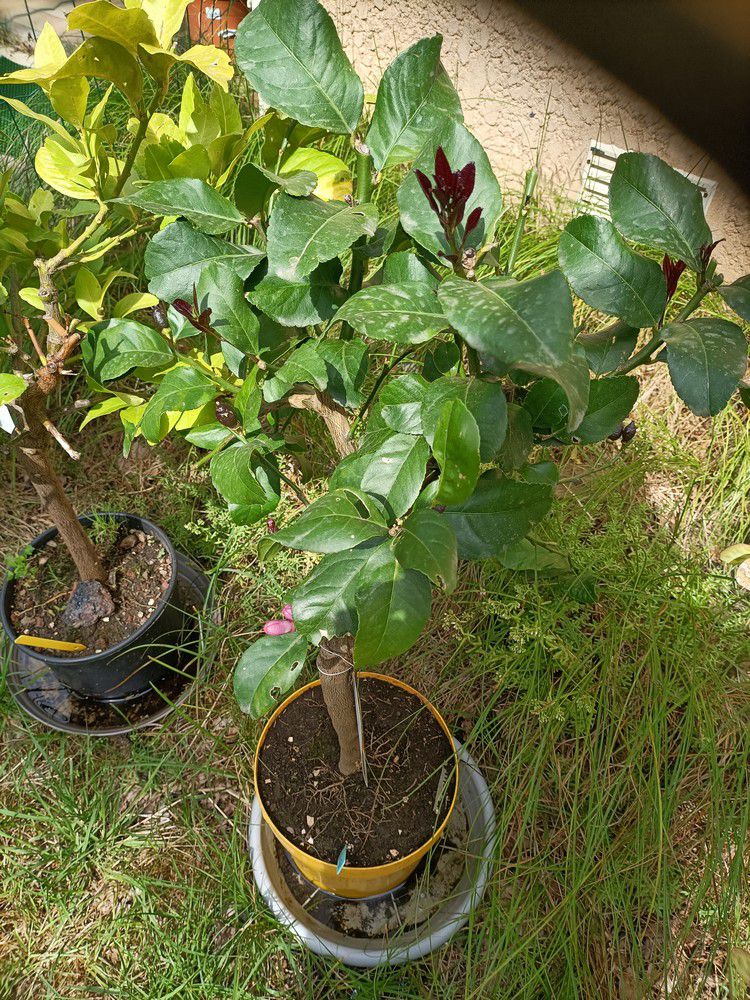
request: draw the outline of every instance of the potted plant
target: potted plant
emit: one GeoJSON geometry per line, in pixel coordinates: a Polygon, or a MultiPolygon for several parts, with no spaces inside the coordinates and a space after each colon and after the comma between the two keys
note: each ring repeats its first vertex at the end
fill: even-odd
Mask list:
{"type": "MultiPolygon", "coordinates": [[[[27,647],[75,693],[95,699],[120,700],[143,694],[170,669],[174,644],[179,642],[185,620],[177,590],[177,557],[171,542],[160,528],[129,513],[78,518],[54,465],[51,448],[59,445],[73,460],[79,456],[53,421],[52,405],[88,333],[106,314],[105,301],[113,281],[129,273],[103,264],[103,259],[128,243],[143,226],[134,210],[116,202],[144,178],[173,175],[214,178],[220,184],[246,140],[234,100],[224,93],[232,71],[226,54],[200,45],[179,56],[170,45],[184,13],[184,2],[165,14],[149,4],[122,9],[102,0],[70,12],[69,26],[90,36],[68,57],[51,25],[46,24],[36,44],[34,66],[3,77],[3,84],[36,83],[44,90],[60,120],[37,113],[19,101],[4,97],[17,113],[41,121],[48,134],[35,156],[37,175],[58,193],[76,202],[72,210],[56,204],[49,190],[39,189],[26,205],[4,191],[4,240],[9,245],[2,269],[8,364],[0,379],[3,428],[54,526],[13,559],[2,592],[0,617],[9,640],[27,647]],[[193,67],[215,82],[207,105],[188,76],[179,128],[160,111],[177,64],[193,67]],[[117,88],[132,110],[125,143],[106,118],[112,89],[117,88]],[[71,233],[65,217],[85,222],[71,233]],[[100,100],[90,99],[92,82],[99,88],[100,100]],[[35,270],[38,284],[27,283],[35,270]],[[221,125],[209,121],[220,113],[221,125]]],[[[136,290],[119,301],[114,314],[122,318],[159,300],[136,290]]],[[[108,363],[132,368],[139,362],[132,354],[108,363]]],[[[129,396],[122,396],[117,405],[129,405],[129,396]]],[[[99,415],[94,408],[83,423],[99,415]]]]}
{"type": "Polygon", "coordinates": [[[131,341],[139,353],[167,343],[171,352],[149,398],[121,415],[127,434],[156,443],[176,429],[205,451],[212,481],[238,524],[270,519],[264,558],[283,545],[321,558],[236,666],[235,690],[241,709],[257,718],[273,711],[257,747],[256,793],[266,821],[302,872],[321,889],[354,898],[394,888],[439,838],[458,794],[455,748],[435,707],[399,680],[363,671],[401,656],[418,641],[430,619],[433,588],[453,589],[459,559],[496,559],[509,568],[565,572],[568,559],[528,536],[553,503],[559,448],[631,438],[639,381],[630,373],[652,360],[666,361],[676,391],[694,412],[711,416],[728,404],[745,374],[748,348],[741,328],[729,320],[692,317],[705,297],[716,292],[747,319],[748,278],[727,287],[712,260],[713,243],[695,186],[655,156],[628,153],[618,161],[610,190],[612,222],[588,216],[572,220],[560,238],[560,269],[517,280],[514,265],[529,208],[526,198],[509,242],[496,241],[503,198],[485,152],[463,124],[460,101],[440,62],[440,36],[419,41],[387,67],[369,123],[363,119],[363,91],[324,9],[313,0],[263,0],[238,28],[237,65],[271,111],[253,123],[259,139],[236,178],[231,198],[208,192],[199,205],[176,180],[166,200],[149,184],[120,200],[181,218],[153,236],[145,257],[150,290],[169,306],[162,329],[114,323],[89,335],[89,371],[103,383],[117,374],[106,363],[131,341]],[[317,416],[338,459],[325,494],[311,501],[292,473],[294,423],[302,410],[317,416]],[[325,182],[329,135],[351,135],[354,163],[351,194],[345,164],[333,191],[325,182]],[[379,220],[372,193],[385,172],[400,176],[397,219],[379,220]],[[275,708],[276,699],[296,682],[314,649],[320,677],[275,708]],[[279,528],[271,516],[285,488],[298,504],[297,515],[279,528]],[[682,269],[695,275],[695,293],[681,308],[671,301],[682,269]],[[251,246],[219,238],[245,220],[253,227],[251,246]],[[581,329],[574,322],[574,294],[590,308],[581,329]],[[387,364],[372,365],[372,342],[389,348],[387,364]]]}

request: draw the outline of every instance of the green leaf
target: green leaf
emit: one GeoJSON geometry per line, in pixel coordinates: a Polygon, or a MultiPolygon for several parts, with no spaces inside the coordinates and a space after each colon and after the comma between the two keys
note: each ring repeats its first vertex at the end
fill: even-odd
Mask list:
{"type": "Polygon", "coordinates": [[[241,710],[255,718],[259,718],[273,709],[277,697],[287,691],[295,682],[304,664],[307,651],[307,640],[296,631],[279,636],[263,636],[247,649],[238,662],[234,675],[234,693],[241,710]]]}
{"type": "Polygon", "coordinates": [[[570,572],[571,566],[569,558],[564,554],[528,538],[524,538],[504,549],[498,556],[499,561],[505,568],[518,571],[540,572],[557,574],[570,572]]]}
{"type": "Polygon", "coordinates": [[[175,355],[165,337],[156,330],[134,320],[112,319],[96,330],[89,331],[81,345],[83,361],[88,373],[100,384],[120,377],[135,368],[164,368],[174,363],[175,355]]]}
{"type": "Polygon", "coordinates": [[[339,260],[333,260],[320,265],[305,278],[298,281],[287,281],[274,275],[266,275],[249,294],[250,301],[259,309],[284,326],[291,327],[314,325],[332,319],[341,303],[346,299],[346,293],[339,283],[342,271],[339,260]]]}
{"type": "Polygon", "coordinates": [[[143,89],[143,76],[139,65],[131,51],[114,41],[101,37],[86,39],[71,55],[55,75],[56,80],[85,76],[101,78],[113,83],[123,95],[134,110],[138,111],[143,89]]]}
{"type": "Polygon", "coordinates": [[[434,456],[440,467],[440,475],[435,501],[441,504],[457,504],[467,499],[473,492],[478,478],[480,466],[480,438],[478,426],[470,411],[460,399],[448,399],[443,405],[435,429],[432,447],[434,456]]]}
{"type": "Polygon", "coordinates": [[[149,291],[166,302],[171,302],[178,298],[192,299],[193,286],[197,284],[206,265],[210,262],[218,262],[228,271],[245,280],[264,258],[264,254],[253,246],[237,246],[198,231],[185,222],[175,222],[154,235],[146,247],[144,259],[145,274],[149,281],[149,291]]]}
{"type": "Polygon", "coordinates": [[[666,357],[672,382],[677,393],[693,412],[700,416],[713,416],[722,410],[735,391],[747,368],[748,346],[741,328],[730,321],[714,318],[700,318],[669,324],[660,333],[667,346],[666,357]]]}
{"type": "Polygon", "coordinates": [[[629,358],[636,347],[639,330],[622,322],[618,321],[593,334],[581,335],[577,338],[577,343],[584,349],[590,370],[597,376],[607,374],[615,370],[629,358]]]}
{"type": "Polygon", "coordinates": [[[391,546],[381,546],[363,570],[356,600],[359,624],[354,646],[354,662],[357,667],[375,666],[404,652],[416,641],[429,618],[431,607],[431,586],[426,576],[412,569],[406,569],[396,560],[391,546]]]}
{"type": "Polygon", "coordinates": [[[435,584],[441,583],[449,594],[455,589],[457,577],[457,543],[455,534],[449,523],[436,511],[428,509],[421,509],[412,513],[403,523],[394,543],[394,551],[397,559],[404,568],[416,570],[428,577],[435,584]]]}
{"type": "Polygon", "coordinates": [[[424,480],[429,452],[427,444],[423,438],[405,434],[394,433],[388,436],[377,448],[363,452],[367,457],[361,480],[361,489],[385,502],[396,517],[402,516],[412,505],[419,494],[424,480]]]}
{"type": "Polygon", "coordinates": [[[506,471],[510,471],[520,468],[526,461],[534,443],[532,421],[526,410],[517,404],[507,403],[507,417],[508,423],[506,436],[498,455],[498,461],[501,468],[506,471]]]}
{"type": "Polygon", "coordinates": [[[27,387],[26,381],[21,376],[10,373],[0,373],[0,405],[5,405],[12,402],[23,394],[27,387]]]}
{"type": "Polygon", "coordinates": [[[258,346],[259,322],[244,296],[243,281],[236,273],[227,270],[221,262],[214,262],[209,264],[203,271],[198,283],[197,290],[200,310],[211,309],[210,323],[222,340],[232,345],[245,354],[257,354],[258,346]]]}
{"type": "Polygon", "coordinates": [[[177,178],[150,183],[128,195],[113,201],[136,207],[158,216],[182,216],[202,232],[214,235],[224,233],[243,222],[244,218],[234,205],[203,181],[195,178],[177,178]]]}
{"type": "Polygon", "coordinates": [[[301,147],[293,150],[284,160],[279,169],[279,173],[283,178],[300,171],[315,174],[316,182],[312,193],[324,201],[335,200],[342,201],[352,194],[352,172],[344,161],[327,151],[312,147],[301,147]]]}
{"type": "Polygon", "coordinates": [[[324,556],[302,584],[293,590],[289,598],[292,605],[294,623],[298,631],[309,637],[310,641],[317,644],[321,639],[355,633],[357,625],[357,616],[355,606],[355,595],[362,569],[371,557],[373,551],[370,547],[339,552],[324,556]]]}
{"type": "Polygon", "coordinates": [[[124,296],[116,302],[111,314],[117,318],[122,318],[132,313],[151,308],[158,304],[159,300],[155,295],[143,292],[133,292],[124,296]]]}
{"type": "Polygon", "coordinates": [[[268,229],[267,253],[270,273],[289,281],[297,281],[314,270],[318,265],[339,255],[363,235],[373,235],[377,225],[377,209],[370,203],[354,206],[341,202],[324,202],[314,198],[298,199],[283,193],[278,196],[272,212],[268,229]]]}
{"type": "Polygon", "coordinates": [[[454,341],[439,342],[433,350],[426,353],[424,357],[422,374],[430,382],[435,381],[445,376],[452,371],[456,371],[461,359],[461,353],[457,345],[454,341]]]}
{"type": "Polygon", "coordinates": [[[270,195],[275,191],[280,189],[295,197],[310,195],[317,185],[317,176],[309,171],[298,171],[286,176],[279,175],[255,163],[247,162],[237,174],[234,187],[234,197],[236,205],[247,217],[252,218],[262,212],[270,195]]]}
{"type": "Polygon", "coordinates": [[[363,398],[361,390],[368,372],[369,362],[369,353],[367,345],[362,341],[354,338],[348,341],[326,339],[318,342],[316,350],[325,363],[327,376],[326,390],[336,402],[345,407],[353,408],[362,404],[363,398]]]}
{"type": "Polygon", "coordinates": [[[388,427],[400,432],[414,434],[422,434],[421,410],[428,383],[421,376],[414,374],[406,374],[386,381],[378,396],[368,418],[368,431],[388,427]]]}
{"type": "Polygon", "coordinates": [[[386,537],[387,527],[384,520],[373,503],[360,492],[350,488],[333,490],[305,508],[297,518],[274,535],[275,541],[290,548],[326,553],[348,550],[371,539],[386,537]]]}
{"type": "Polygon", "coordinates": [[[564,433],[569,414],[569,409],[566,395],[561,386],[551,379],[545,378],[534,383],[530,388],[523,402],[523,410],[528,416],[533,427],[546,433],[564,433]]]}
{"type": "Polygon", "coordinates": [[[699,254],[700,247],[711,242],[711,232],[705,220],[701,194],[696,185],[655,155],[640,153],[624,153],[618,157],[609,186],[609,204],[612,221],[623,236],[635,242],[664,251],[673,258],[685,261],[693,270],[700,271],[702,266],[699,254]]]}
{"type": "Polygon", "coordinates": [[[428,442],[434,447],[434,438],[438,421],[446,401],[456,399],[464,403],[476,422],[479,430],[481,461],[486,462],[492,460],[502,445],[507,427],[507,404],[501,385],[470,377],[443,377],[431,382],[424,390],[422,410],[422,428],[428,442]]]}
{"type": "Polygon", "coordinates": [[[746,322],[750,322],[750,275],[744,275],[729,285],[723,285],[718,289],[719,293],[726,303],[746,322]]]}
{"type": "Polygon", "coordinates": [[[402,345],[423,343],[449,326],[449,322],[443,314],[436,294],[425,282],[411,281],[398,284],[378,285],[362,289],[346,301],[337,314],[337,320],[349,323],[355,330],[373,339],[390,341],[402,345]]]}
{"type": "Polygon", "coordinates": [[[208,451],[212,451],[234,436],[231,430],[217,421],[213,421],[206,424],[200,424],[185,434],[186,441],[195,446],[208,451]]]}
{"type": "Polygon", "coordinates": [[[191,367],[180,366],[166,373],[156,392],[151,398],[143,414],[141,425],[142,432],[149,443],[157,443],[168,433],[169,425],[163,418],[170,412],[179,413],[195,410],[212,401],[219,395],[219,389],[213,381],[191,367]]]}
{"type": "Polygon", "coordinates": [[[284,0],[261,0],[260,5],[241,22],[235,40],[235,53],[238,67],[265,102],[304,124],[322,127],[339,134],[353,132],[359,121],[364,97],[362,85],[344,52],[330,16],[316,0],[297,0],[293,5],[284,0]]]}
{"type": "Polygon", "coordinates": [[[318,342],[308,341],[293,351],[287,360],[276,373],[274,377],[266,379],[263,385],[263,397],[268,402],[274,402],[284,396],[296,384],[309,384],[320,390],[326,389],[328,375],[325,362],[318,350],[318,342]]]}
{"type": "Polygon", "coordinates": [[[474,494],[461,504],[447,507],[443,515],[455,532],[458,542],[458,553],[460,558],[481,559],[500,555],[503,550],[525,536],[531,523],[539,520],[548,512],[552,499],[552,489],[549,485],[520,482],[503,476],[493,470],[483,474],[478,481],[474,494]]]}
{"type": "Polygon", "coordinates": [[[136,406],[143,403],[143,399],[135,395],[123,393],[114,393],[93,405],[86,413],[84,418],[79,425],[79,431],[83,430],[86,426],[94,420],[111,414],[132,406],[136,406]]]}
{"type": "Polygon", "coordinates": [[[109,0],[92,0],[94,1],[72,9],[68,15],[68,30],[80,31],[115,42],[135,55],[138,54],[139,43],[158,45],[159,41],[147,13],[143,10],[138,8],[125,9],[114,6],[109,0]]]}
{"type": "Polygon", "coordinates": [[[604,440],[611,434],[616,432],[625,418],[629,415],[638,397],[639,391],[639,380],[632,376],[614,376],[612,377],[592,380],[590,384],[590,394],[586,415],[574,434],[576,440],[586,444],[604,440]]]}
{"type": "MultiPolygon", "coordinates": [[[[482,207],[481,222],[469,236],[465,246],[475,248],[480,247],[492,237],[502,209],[502,195],[486,154],[480,144],[461,123],[449,121],[434,132],[416,159],[414,165],[429,175],[434,175],[435,153],[438,146],[442,147],[453,170],[461,168],[471,161],[476,164],[476,180],[474,190],[465,208],[465,219],[475,207],[482,207]]],[[[413,170],[399,187],[397,198],[402,226],[420,245],[435,255],[449,250],[441,229],[413,170]]]]}
{"type": "Polygon", "coordinates": [[[570,221],[559,238],[559,264],[574,292],[586,303],[596,309],[621,318],[629,325],[638,328],[656,326],[660,321],[666,302],[666,282],[659,264],[634,253],[624,242],[613,225],[605,219],[590,215],[585,215],[570,221]]]}
{"type": "Polygon", "coordinates": [[[383,266],[383,284],[390,285],[399,285],[405,282],[413,282],[420,281],[437,290],[438,280],[427,268],[415,253],[408,251],[399,251],[387,257],[383,266]]]}
{"type": "Polygon", "coordinates": [[[515,368],[555,380],[564,388],[570,402],[569,429],[573,430],[584,416],[588,395],[588,368],[581,349],[574,345],[572,300],[568,286],[560,271],[554,271],[520,283],[500,277],[476,282],[452,276],[440,283],[439,296],[443,309],[451,324],[472,347],[491,356],[508,369],[515,368]]]}
{"type": "Polygon", "coordinates": [[[386,69],[379,87],[371,125],[367,135],[367,142],[377,169],[411,161],[417,155],[444,118],[462,122],[463,116],[459,97],[440,61],[442,35],[422,39],[399,55],[386,69]]]}
{"type": "Polygon", "coordinates": [[[213,457],[210,464],[210,474],[215,489],[228,503],[232,520],[239,524],[253,524],[275,509],[280,499],[280,482],[276,469],[268,464],[269,460],[262,461],[252,438],[226,448],[213,457]]]}

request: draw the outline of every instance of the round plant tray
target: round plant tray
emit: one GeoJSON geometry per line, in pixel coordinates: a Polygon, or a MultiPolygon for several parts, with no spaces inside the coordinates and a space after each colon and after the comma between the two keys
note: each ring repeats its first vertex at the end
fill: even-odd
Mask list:
{"type": "MultiPolygon", "coordinates": [[[[107,702],[85,698],[67,688],[46,665],[20,646],[12,646],[7,675],[8,686],[15,700],[27,714],[51,728],[64,732],[103,736],[120,735],[159,724],[179,705],[186,700],[200,672],[197,640],[186,643],[180,652],[177,669],[168,673],[159,689],[124,700],[107,702]]],[[[194,607],[197,613],[210,605],[210,581],[186,556],[177,553],[177,592],[181,607],[194,607]]]]}
{"type": "Polygon", "coordinates": [[[454,740],[459,759],[459,795],[443,838],[417,870],[402,886],[384,895],[364,900],[343,899],[317,889],[299,873],[264,821],[257,796],[253,800],[248,839],[255,882],[273,913],[300,941],[317,954],[357,967],[400,964],[420,958],[444,944],[463,926],[484,893],[490,871],[495,838],[496,821],[489,789],[475,761],[461,745],[454,740]]]}

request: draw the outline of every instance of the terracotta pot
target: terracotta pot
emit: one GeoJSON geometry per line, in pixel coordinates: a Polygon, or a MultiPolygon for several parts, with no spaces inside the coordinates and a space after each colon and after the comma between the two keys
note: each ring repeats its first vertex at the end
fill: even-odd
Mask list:
{"type": "Polygon", "coordinates": [[[195,0],[187,7],[189,32],[192,44],[210,44],[233,52],[235,32],[237,28],[248,12],[248,6],[243,0],[195,0]]]}
{"type": "Polygon", "coordinates": [[[288,853],[299,870],[309,881],[323,890],[345,898],[360,899],[386,893],[404,882],[431,848],[438,842],[445,830],[458,796],[458,759],[450,731],[436,708],[419,692],[400,680],[376,673],[361,671],[359,677],[380,680],[406,691],[415,696],[427,707],[446,735],[447,745],[451,747],[454,764],[454,792],[447,814],[429,839],[414,851],[404,857],[383,865],[367,867],[345,866],[338,875],[335,864],[323,861],[309,854],[290,841],[274,822],[266,810],[259,781],[259,758],[266,736],[276,720],[290,704],[308,690],[321,685],[319,680],[306,685],[296,691],[275,710],[263,730],[256,751],[254,767],[254,778],[256,793],[264,818],[274,835],[288,853]]]}

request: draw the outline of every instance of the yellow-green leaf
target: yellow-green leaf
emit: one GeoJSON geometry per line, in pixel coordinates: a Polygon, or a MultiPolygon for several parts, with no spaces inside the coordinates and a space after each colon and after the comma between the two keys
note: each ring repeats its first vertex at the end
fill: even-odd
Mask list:
{"type": "Polygon", "coordinates": [[[119,44],[106,38],[89,38],[79,48],[75,50],[61,69],[56,73],[56,80],[79,76],[93,76],[108,80],[116,86],[134,109],[137,110],[142,97],[143,81],[141,70],[137,61],[130,51],[119,44]]]}
{"type": "Polygon", "coordinates": [[[112,315],[119,318],[129,315],[134,312],[152,307],[157,305],[159,301],[157,297],[147,292],[134,292],[125,296],[117,302],[113,309],[112,315]]]}
{"type": "Polygon", "coordinates": [[[32,286],[28,286],[19,290],[19,297],[24,301],[33,307],[43,312],[45,307],[39,295],[39,289],[32,286]]]}
{"type": "Polygon", "coordinates": [[[95,275],[85,266],[78,269],[75,281],[75,291],[76,299],[81,309],[94,320],[102,320],[101,307],[104,295],[104,291],[95,275]]]}
{"type": "Polygon", "coordinates": [[[68,16],[68,27],[72,30],[80,30],[95,37],[107,39],[117,43],[137,55],[137,46],[142,42],[158,46],[159,42],[154,27],[146,11],[138,8],[124,9],[116,6],[108,0],[93,0],[73,9],[68,16]]]}
{"type": "Polygon", "coordinates": [[[35,166],[38,176],[55,190],[74,199],[85,200],[95,200],[95,182],[92,177],[86,175],[86,171],[91,169],[92,161],[87,155],[66,148],[54,138],[49,137],[36,153],[35,166]]]}
{"type": "Polygon", "coordinates": [[[49,99],[56,112],[62,119],[80,127],[84,121],[90,87],[86,77],[81,76],[51,81],[49,89],[49,99]]]}
{"type": "Polygon", "coordinates": [[[35,68],[48,67],[58,69],[66,62],[67,54],[53,25],[46,20],[37,39],[34,51],[34,64],[35,68]]]}
{"type": "Polygon", "coordinates": [[[26,390],[26,383],[22,376],[10,373],[0,373],[0,405],[4,405],[18,398],[26,390]]]}
{"type": "Polygon", "coordinates": [[[332,154],[313,148],[302,147],[293,151],[280,167],[279,172],[280,176],[287,176],[301,170],[313,172],[317,177],[318,183],[312,194],[325,201],[332,200],[345,200],[346,196],[352,194],[352,174],[346,163],[332,154]]]}
{"type": "Polygon", "coordinates": [[[4,101],[18,113],[41,123],[59,136],[65,146],[72,150],[78,150],[82,151],[80,145],[77,141],[64,127],[61,123],[42,113],[35,111],[19,100],[2,95],[0,95],[0,100],[4,101]]]}
{"type": "MultiPolygon", "coordinates": [[[[186,8],[191,0],[141,0],[139,5],[145,11],[153,25],[160,45],[164,48],[168,48],[174,36],[181,26],[186,8]]],[[[134,3],[125,3],[129,7],[135,7],[134,3]]]]}
{"type": "Polygon", "coordinates": [[[147,44],[141,44],[139,51],[140,57],[149,72],[155,79],[163,80],[177,61],[191,65],[217,84],[226,91],[234,72],[228,53],[213,46],[194,46],[181,55],[147,44]]]}

